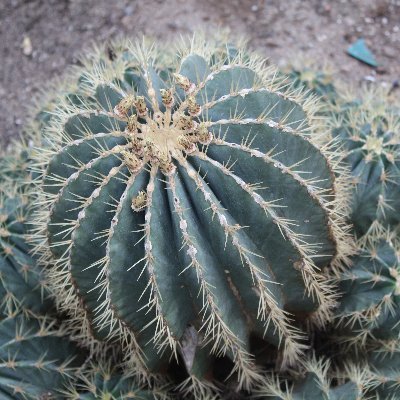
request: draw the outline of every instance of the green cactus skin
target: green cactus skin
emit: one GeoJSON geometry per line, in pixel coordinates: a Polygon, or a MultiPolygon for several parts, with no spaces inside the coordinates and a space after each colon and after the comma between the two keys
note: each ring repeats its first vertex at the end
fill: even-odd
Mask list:
{"type": "Polygon", "coordinates": [[[258,335],[281,350],[282,367],[292,364],[302,355],[304,334],[298,325],[306,318],[322,325],[328,320],[336,297],[333,287],[319,268],[340,265],[352,250],[343,220],[346,202],[345,173],[340,167],[338,154],[333,151],[314,117],[315,102],[305,100],[298,91],[286,90],[275,78],[275,71],[265,68],[263,61],[239,51],[218,52],[198,40],[183,48],[173,62],[161,68],[158,63],[169,51],[143,45],[115,45],[111,61],[98,52],[87,59],[79,76],[78,103],[60,100],[45,133],[50,149],[39,150],[36,159],[44,178],[36,183],[39,209],[33,223],[37,228],[36,239],[59,310],[69,315],[70,323],[91,346],[100,346],[104,342],[121,344],[128,364],[142,378],[163,370],[170,357],[179,354],[189,374],[187,385],[200,388],[211,377],[207,376],[212,357],[226,355],[233,360],[239,387],[248,388],[261,377],[249,351],[249,334],[258,335]]]}
{"type": "Polygon", "coordinates": [[[344,371],[340,374],[331,370],[329,361],[318,360],[314,357],[304,362],[304,373],[295,379],[284,380],[279,376],[274,376],[266,377],[262,385],[254,392],[254,398],[262,399],[281,400],[358,400],[364,399],[364,395],[370,387],[370,379],[367,373],[353,365],[347,366],[344,371]],[[336,383],[332,382],[334,377],[336,383]]]}
{"type": "Polygon", "coordinates": [[[1,319],[0,324],[0,397],[5,400],[36,400],[41,399],[52,400],[60,399],[60,392],[64,390],[70,376],[81,363],[84,353],[69,342],[60,329],[55,327],[54,322],[48,319],[29,319],[20,314],[1,319]]]}
{"type": "Polygon", "coordinates": [[[393,235],[387,234],[387,236],[377,240],[368,246],[361,249],[359,254],[354,257],[352,268],[341,275],[340,289],[343,294],[340,300],[340,305],[337,312],[339,324],[344,329],[336,332],[339,336],[343,335],[343,340],[353,343],[364,344],[368,337],[383,340],[392,340],[400,338],[400,247],[394,240],[393,235]]]}
{"type": "Polygon", "coordinates": [[[171,398],[166,388],[156,389],[147,389],[138,385],[134,378],[125,372],[114,370],[105,363],[97,364],[99,365],[91,364],[74,376],[74,381],[69,389],[64,392],[64,398],[67,400],[95,400],[99,399],[106,400],[126,400],[130,399],[141,400],[166,400],[171,398]]]}
{"type": "Polygon", "coordinates": [[[354,101],[353,106],[347,106],[332,120],[333,134],[348,152],[346,159],[351,168],[353,177],[354,191],[352,198],[353,209],[351,219],[357,235],[366,239],[378,236],[382,231],[397,226],[400,221],[400,141],[399,137],[400,131],[400,119],[394,113],[385,97],[377,93],[377,99],[369,100],[367,94],[365,101],[357,105],[354,101]]]}
{"type": "Polygon", "coordinates": [[[1,302],[0,307],[3,314],[8,315],[21,310],[28,312],[38,313],[42,314],[50,310],[53,303],[49,298],[44,276],[42,271],[37,264],[35,258],[30,255],[30,247],[26,240],[26,235],[27,227],[25,224],[27,217],[27,203],[28,199],[27,195],[12,188],[3,183],[0,192],[0,284],[1,302]]]}

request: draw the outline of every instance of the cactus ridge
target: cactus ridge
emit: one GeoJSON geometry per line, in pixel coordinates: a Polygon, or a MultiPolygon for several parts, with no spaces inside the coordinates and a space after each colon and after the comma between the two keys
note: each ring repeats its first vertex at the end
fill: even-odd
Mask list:
{"type": "Polygon", "coordinates": [[[330,262],[338,269],[352,251],[344,218],[346,207],[346,175],[332,141],[324,139],[314,112],[315,103],[276,78],[275,71],[264,67],[260,59],[239,52],[232,57],[193,41],[167,68],[158,68],[159,49],[133,44],[115,45],[113,61],[98,53],[86,60],[75,97],[61,97],[45,132],[49,147],[38,151],[36,171],[43,174],[36,187],[38,209],[35,216],[37,251],[43,263],[59,309],[69,314],[70,322],[87,346],[122,343],[126,360],[143,379],[172,357],[182,357],[194,384],[204,376],[209,362],[208,353],[232,358],[240,387],[248,388],[262,377],[249,350],[249,333],[254,332],[283,350],[283,365],[293,364],[303,353],[305,336],[296,320],[296,313],[304,313],[321,326],[329,319],[336,297],[332,284],[321,270],[330,262]]]}

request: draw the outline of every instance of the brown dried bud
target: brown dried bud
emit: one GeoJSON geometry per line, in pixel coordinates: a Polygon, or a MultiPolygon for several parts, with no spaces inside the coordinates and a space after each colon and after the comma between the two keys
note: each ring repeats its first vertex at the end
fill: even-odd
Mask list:
{"type": "Polygon", "coordinates": [[[179,127],[184,130],[191,130],[193,129],[195,125],[191,117],[184,114],[182,114],[179,116],[178,123],[179,127]]]}
{"type": "Polygon", "coordinates": [[[142,167],[143,163],[141,159],[139,159],[136,155],[131,152],[127,151],[122,151],[121,154],[123,158],[125,163],[131,172],[135,173],[139,172],[142,167]]]}
{"type": "Polygon", "coordinates": [[[188,78],[182,75],[175,73],[173,75],[178,86],[179,86],[187,93],[189,93],[193,91],[195,87],[195,85],[191,82],[190,82],[188,78]]]}
{"type": "Polygon", "coordinates": [[[200,105],[196,103],[196,100],[194,96],[190,96],[187,98],[188,110],[189,114],[194,117],[199,115],[201,111],[201,107],[200,105]]]}
{"type": "Polygon", "coordinates": [[[132,95],[128,95],[125,97],[115,106],[114,111],[115,114],[120,117],[123,118],[127,117],[127,115],[129,111],[134,104],[134,96],[132,95]]]}
{"type": "Polygon", "coordinates": [[[207,126],[204,124],[200,124],[197,132],[197,136],[201,144],[207,145],[211,142],[213,138],[213,134],[210,132],[208,130],[207,126]]]}
{"type": "Polygon", "coordinates": [[[138,124],[137,116],[134,114],[133,114],[128,117],[127,130],[130,132],[137,132],[138,124]]]}
{"type": "Polygon", "coordinates": [[[163,174],[167,175],[171,175],[176,172],[176,167],[172,161],[167,158],[162,157],[164,158],[160,159],[160,168],[163,174]]]}
{"type": "Polygon", "coordinates": [[[145,98],[142,96],[137,96],[134,102],[134,105],[137,111],[138,116],[143,117],[147,115],[148,110],[146,105],[145,98]]]}
{"type": "Polygon", "coordinates": [[[173,106],[174,102],[173,92],[172,89],[162,89],[160,90],[163,104],[168,108],[170,108],[173,106]]]}
{"type": "Polygon", "coordinates": [[[190,138],[189,136],[185,135],[180,135],[178,138],[178,143],[183,149],[186,153],[191,153],[195,151],[197,147],[196,146],[190,138]]]}
{"type": "Polygon", "coordinates": [[[144,144],[144,154],[146,158],[153,162],[158,162],[160,158],[160,152],[153,142],[149,140],[146,140],[144,144]]]}
{"type": "Polygon", "coordinates": [[[144,152],[142,140],[136,137],[135,137],[131,139],[132,146],[132,150],[136,155],[141,156],[143,155],[143,150],[144,152]]]}
{"type": "Polygon", "coordinates": [[[140,191],[137,196],[132,199],[131,207],[134,211],[139,212],[143,210],[147,205],[147,196],[146,192],[142,191],[140,191]]]}

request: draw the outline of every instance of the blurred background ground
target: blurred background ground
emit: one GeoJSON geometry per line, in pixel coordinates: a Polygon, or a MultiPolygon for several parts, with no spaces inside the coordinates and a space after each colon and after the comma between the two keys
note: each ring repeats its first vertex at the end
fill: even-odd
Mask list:
{"type": "Polygon", "coordinates": [[[282,66],[300,57],[321,64],[330,64],[339,77],[356,86],[367,80],[375,85],[397,86],[400,78],[400,0],[394,0],[219,0],[34,0],[0,0],[0,142],[3,146],[22,131],[25,116],[24,108],[48,81],[63,73],[67,65],[76,63],[80,52],[94,41],[102,42],[122,34],[135,37],[145,34],[166,41],[176,35],[191,33],[199,29],[212,30],[227,26],[233,33],[246,35],[252,47],[257,49],[274,63],[282,66]],[[350,43],[358,38],[364,38],[377,59],[379,66],[376,70],[349,57],[345,52],[350,43]]]}

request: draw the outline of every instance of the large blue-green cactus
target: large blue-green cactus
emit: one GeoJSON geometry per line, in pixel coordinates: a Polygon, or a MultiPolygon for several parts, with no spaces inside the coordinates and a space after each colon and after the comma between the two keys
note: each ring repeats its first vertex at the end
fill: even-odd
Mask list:
{"type": "Polygon", "coordinates": [[[290,365],[300,357],[304,346],[301,325],[306,319],[324,325],[335,302],[335,292],[324,271],[330,263],[332,269],[346,259],[351,247],[342,219],[346,201],[346,192],[338,154],[330,150],[330,138],[323,135],[312,108],[314,104],[275,79],[275,72],[265,67],[263,61],[226,47],[218,50],[193,41],[176,56],[164,49],[139,45],[116,45],[111,60],[99,52],[87,59],[79,76],[74,102],[62,95],[45,132],[45,140],[51,148],[38,149],[36,161],[43,178],[37,182],[36,236],[51,288],[60,310],[69,315],[70,323],[89,344],[101,346],[103,342],[120,342],[131,366],[141,377],[163,370],[171,356],[180,356],[190,376],[187,384],[198,387],[210,377],[212,355],[231,357],[240,387],[248,387],[261,378],[250,352],[250,335],[260,336],[279,349],[282,367],[290,365]]]}

